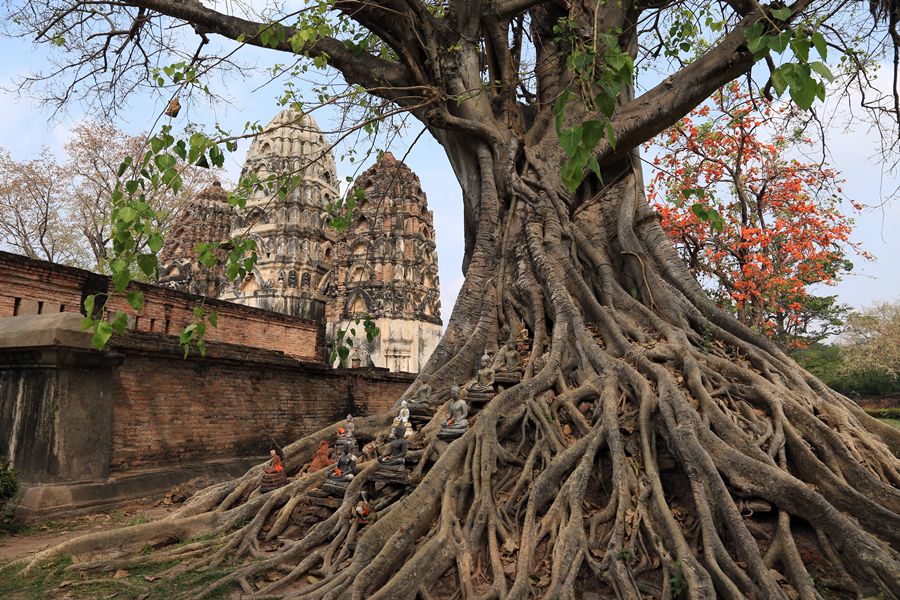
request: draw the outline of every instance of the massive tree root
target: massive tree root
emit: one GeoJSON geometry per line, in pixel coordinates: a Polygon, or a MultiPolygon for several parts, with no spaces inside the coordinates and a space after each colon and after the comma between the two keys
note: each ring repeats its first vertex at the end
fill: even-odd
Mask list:
{"type": "MultiPolygon", "coordinates": [[[[473,218],[466,282],[442,344],[405,398],[427,380],[435,391],[429,401],[436,415],[418,434],[408,460],[411,485],[372,497],[378,520],[363,525],[350,512],[378,467],[365,462],[337,507],[317,513],[303,510],[325,473],[299,475],[283,488],[261,495],[257,487],[260,469],[197,493],[181,509],[161,521],[79,538],[35,556],[33,563],[64,554],[79,557],[69,569],[93,571],[167,559],[180,561],[169,574],[232,564],[231,574],[196,592],[200,597],[222,589],[240,589],[255,598],[577,598],[585,596],[627,598],[743,598],[900,597],[900,432],[877,421],[803,371],[770,342],[739,324],[711,303],[681,265],[641,193],[640,177],[629,158],[605,174],[606,185],[571,196],[556,189],[540,158],[524,154],[512,173],[501,172],[498,152],[479,147],[468,153],[474,162],[456,161],[473,218]],[[437,438],[449,385],[471,378],[473,360],[486,348],[496,348],[503,329],[514,330],[521,318],[534,338],[521,383],[501,391],[472,418],[470,430],[448,445],[437,438]]],[[[334,426],[286,447],[288,473],[296,473],[322,437],[334,439],[334,426]]],[[[391,414],[368,418],[356,431],[361,442],[388,428],[391,414]]]]}

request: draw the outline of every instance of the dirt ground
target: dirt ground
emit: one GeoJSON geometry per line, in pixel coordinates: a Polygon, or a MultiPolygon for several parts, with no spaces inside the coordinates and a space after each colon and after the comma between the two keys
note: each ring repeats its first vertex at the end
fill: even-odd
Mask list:
{"type": "Polygon", "coordinates": [[[158,505],[154,502],[108,512],[67,518],[63,517],[34,522],[25,526],[15,533],[0,533],[0,563],[28,557],[37,552],[81,534],[157,519],[174,510],[178,505],[158,505]]]}

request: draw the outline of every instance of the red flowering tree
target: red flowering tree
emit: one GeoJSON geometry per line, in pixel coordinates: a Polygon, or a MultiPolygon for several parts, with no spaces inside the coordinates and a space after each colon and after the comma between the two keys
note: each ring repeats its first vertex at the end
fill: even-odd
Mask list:
{"type": "Polygon", "coordinates": [[[710,103],[697,108],[653,141],[661,151],[652,162],[658,169],[649,186],[648,193],[666,231],[689,266],[721,305],[730,308],[744,323],[787,342],[797,343],[801,336],[831,333],[839,315],[833,297],[816,297],[808,292],[813,284],[830,284],[853,267],[847,253],[855,252],[868,257],[850,239],[853,222],[841,208],[841,174],[820,164],[789,157],[792,149],[809,141],[776,129],[774,122],[781,111],[763,98],[751,97],[735,82],[714,93],[710,103]]]}

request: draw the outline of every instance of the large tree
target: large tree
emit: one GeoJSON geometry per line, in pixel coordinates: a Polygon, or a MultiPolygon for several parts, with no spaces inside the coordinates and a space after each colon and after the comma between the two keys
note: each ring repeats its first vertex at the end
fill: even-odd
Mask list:
{"type": "MultiPolygon", "coordinates": [[[[293,528],[281,547],[254,561],[263,543],[284,533],[294,507],[323,475],[303,476],[274,492],[258,493],[259,468],[197,494],[178,512],[162,521],[79,538],[38,556],[77,555],[76,569],[93,569],[175,557],[185,562],[175,572],[233,561],[232,572],[214,584],[307,598],[578,597],[591,590],[603,597],[820,597],[823,572],[839,591],[896,598],[900,587],[900,462],[900,432],[880,423],[800,369],[777,346],[718,308],[688,272],[646,201],[636,148],[688,113],[718,88],[761,63],[762,92],[786,92],[804,108],[823,95],[829,70],[810,53],[846,48],[848,68],[863,78],[873,56],[849,43],[871,44],[874,51],[895,46],[898,4],[872,2],[879,27],[856,2],[802,0],[788,7],[738,0],[716,3],[679,1],[565,2],[554,0],[407,0],[325,1],[291,11],[276,2],[238,15],[193,1],[158,0],[109,2],[31,1],[15,13],[18,24],[65,49],[79,86],[102,94],[139,84],[155,62],[179,54],[178,79],[190,81],[217,61],[202,54],[211,35],[310,58],[339,72],[347,84],[381,100],[384,113],[403,110],[418,119],[443,146],[463,190],[466,278],[442,341],[405,398],[429,382],[435,417],[420,433],[414,489],[380,507],[377,521],[360,529],[347,516],[375,465],[362,469],[333,515],[307,528],[293,528]],[[522,382],[496,395],[477,415],[467,433],[446,447],[436,437],[449,386],[471,378],[475,359],[523,319],[533,341],[522,382]],[[639,94],[631,79],[632,65],[654,59],[664,76],[639,94]],[[123,548],[135,551],[131,558],[84,563],[89,556],[123,548]],[[187,46],[184,22],[200,36],[200,50],[187,46]],[[203,534],[188,546],[170,543],[203,534]]],[[[334,426],[287,446],[287,470],[293,474],[334,426]]],[[[898,111],[891,96],[883,106],[868,93],[864,105],[887,119],[898,111]]],[[[363,438],[388,425],[391,415],[380,415],[356,428],[363,438]]]]}

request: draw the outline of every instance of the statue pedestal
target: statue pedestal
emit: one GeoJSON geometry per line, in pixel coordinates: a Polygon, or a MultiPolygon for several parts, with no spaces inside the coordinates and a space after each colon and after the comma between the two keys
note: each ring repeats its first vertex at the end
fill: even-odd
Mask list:
{"type": "Polygon", "coordinates": [[[434,413],[425,403],[417,403],[409,405],[410,417],[410,422],[418,429],[429,422],[432,418],[434,413]]]}
{"type": "Polygon", "coordinates": [[[272,473],[262,473],[260,477],[260,492],[265,493],[281,487],[287,483],[285,471],[283,471],[272,473]]]}
{"type": "Polygon", "coordinates": [[[505,387],[510,387],[517,384],[521,381],[522,373],[498,373],[495,377],[494,381],[495,385],[502,385],[505,387]]]}
{"type": "Polygon", "coordinates": [[[481,392],[469,391],[466,397],[466,401],[470,404],[485,404],[489,402],[493,398],[495,394],[491,392],[481,392]]]}
{"type": "Polygon", "coordinates": [[[333,497],[343,497],[349,485],[350,481],[338,481],[327,479],[320,488],[320,492],[333,497]]]}
{"type": "Polygon", "coordinates": [[[386,466],[381,465],[380,469],[369,476],[369,481],[377,483],[388,483],[402,485],[406,485],[408,481],[406,469],[404,465],[386,466]]]}
{"type": "Polygon", "coordinates": [[[468,429],[464,430],[456,430],[442,429],[437,433],[437,437],[442,440],[450,442],[460,437],[465,434],[468,429]]]}

